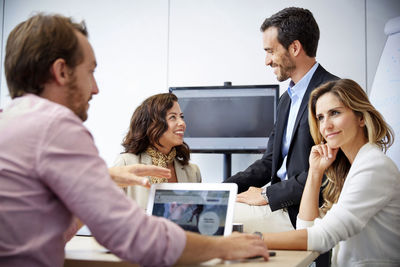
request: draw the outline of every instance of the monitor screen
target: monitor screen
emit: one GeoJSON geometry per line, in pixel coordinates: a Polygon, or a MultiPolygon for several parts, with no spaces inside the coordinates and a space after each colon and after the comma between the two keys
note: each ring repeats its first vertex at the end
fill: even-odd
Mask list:
{"type": "Polygon", "coordinates": [[[232,183],[161,183],[157,184],[152,184],[150,191],[146,212],[147,214],[166,218],[174,222],[180,226],[185,230],[196,232],[205,235],[222,235],[226,236],[232,234],[233,216],[237,193],[237,185],[232,183]]]}
{"type": "Polygon", "coordinates": [[[215,152],[222,151],[234,152],[247,151],[251,152],[256,151],[262,152],[266,149],[269,135],[270,134],[276,119],[276,110],[279,94],[279,85],[255,85],[253,86],[218,86],[196,87],[174,87],[170,88],[170,92],[174,93],[178,98],[181,109],[184,114],[187,128],[185,134],[184,139],[192,151],[197,152],[215,152]]]}

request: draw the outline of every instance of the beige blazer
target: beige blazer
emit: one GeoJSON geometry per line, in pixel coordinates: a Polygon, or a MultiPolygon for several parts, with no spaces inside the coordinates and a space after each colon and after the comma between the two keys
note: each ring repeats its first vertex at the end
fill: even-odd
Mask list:
{"type": "MultiPolygon", "coordinates": [[[[190,183],[201,182],[201,176],[199,168],[196,164],[189,163],[188,165],[182,165],[178,160],[174,159],[174,166],[178,183],[190,183]]],[[[152,165],[152,161],[151,156],[144,152],[138,155],[130,153],[125,153],[118,155],[118,156],[114,163],[114,166],[122,166],[134,164],[139,164],[152,165]]],[[[149,189],[141,186],[129,186],[126,191],[128,196],[135,200],[143,209],[147,209],[147,202],[149,193],[149,189]]]]}

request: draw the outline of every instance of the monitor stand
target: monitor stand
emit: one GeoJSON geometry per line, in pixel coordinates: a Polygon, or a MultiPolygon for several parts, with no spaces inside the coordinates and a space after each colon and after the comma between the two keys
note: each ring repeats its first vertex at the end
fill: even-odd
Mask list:
{"type": "Polygon", "coordinates": [[[231,176],[232,164],[232,153],[226,152],[224,152],[223,155],[223,177],[224,181],[231,176]]]}

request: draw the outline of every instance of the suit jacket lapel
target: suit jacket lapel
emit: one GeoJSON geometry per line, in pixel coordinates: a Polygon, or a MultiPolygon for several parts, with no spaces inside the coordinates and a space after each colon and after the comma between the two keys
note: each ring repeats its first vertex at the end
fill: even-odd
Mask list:
{"type": "MultiPolygon", "coordinates": [[[[291,139],[292,140],[296,132],[299,125],[300,121],[303,116],[304,113],[307,112],[309,98],[311,93],[315,88],[317,84],[320,84],[320,76],[321,78],[320,72],[324,69],[319,65],[313,75],[313,76],[310,81],[306,91],[304,95],[297,115],[296,118],[292,134],[291,139]]],[[[309,114],[305,114],[306,117],[309,114]]],[[[290,147],[289,145],[289,149],[290,151],[290,147]]]]}
{"type": "Polygon", "coordinates": [[[174,166],[177,179],[178,182],[181,183],[185,183],[189,182],[188,179],[187,175],[183,166],[177,159],[174,159],[174,166]]]}
{"type": "Polygon", "coordinates": [[[276,173],[277,169],[278,169],[282,162],[281,148],[282,146],[283,135],[285,131],[287,123],[291,101],[291,100],[287,92],[285,92],[280,101],[281,101],[280,105],[279,114],[277,118],[276,131],[275,130],[274,145],[273,156],[274,162],[273,166],[272,173],[276,173]]]}
{"type": "Polygon", "coordinates": [[[140,158],[141,157],[139,161],[139,163],[147,165],[152,165],[152,159],[150,155],[145,152],[144,152],[140,154],[140,158]]]}

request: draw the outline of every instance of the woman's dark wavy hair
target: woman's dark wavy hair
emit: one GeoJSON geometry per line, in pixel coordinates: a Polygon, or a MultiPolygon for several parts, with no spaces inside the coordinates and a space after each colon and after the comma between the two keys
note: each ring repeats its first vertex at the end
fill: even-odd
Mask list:
{"type": "MultiPolygon", "coordinates": [[[[173,93],[164,93],[152,96],[143,101],[143,102],[134,112],[131,119],[129,130],[123,141],[122,145],[125,149],[124,153],[132,153],[137,155],[143,152],[151,145],[155,144],[162,146],[159,141],[162,135],[167,131],[168,127],[166,119],[167,111],[172,108],[173,104],[179,100],[173,93]]],[[[176,151],[176,157],[179,162],[184,165],[187,165],[190,159],[190,151],[188,146],[184,141],[183,144],[175,147],[176,151]]]]}

